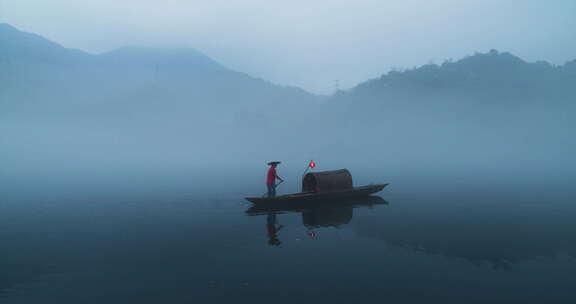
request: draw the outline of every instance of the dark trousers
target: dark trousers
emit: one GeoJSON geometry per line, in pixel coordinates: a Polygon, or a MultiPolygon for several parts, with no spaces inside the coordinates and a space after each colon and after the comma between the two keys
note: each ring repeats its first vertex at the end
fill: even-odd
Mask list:
{"type": "Polygon", "coordinates": [[[268,196],[269,197],[275,197],[276,195],[276,185],[274,184],[267,184],[268,196]]]}

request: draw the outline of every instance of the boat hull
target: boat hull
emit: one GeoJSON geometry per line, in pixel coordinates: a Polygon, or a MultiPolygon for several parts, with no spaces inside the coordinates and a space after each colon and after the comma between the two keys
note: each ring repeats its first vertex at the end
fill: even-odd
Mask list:
{"type": "Polygon", "coordinates": [[[272,198],[266,197],[248,197],[245,199],[255,204],[279,204],[292,202],[313,201],[333,200],[368,196],[372,194],[380,191],[385,188],[388,184],[378,184],[376,185],[371,185],[359,187],[355,187],[351,189],[335,191],[319,192],[307,192],[297,193],[273,197],[272,198]]]}

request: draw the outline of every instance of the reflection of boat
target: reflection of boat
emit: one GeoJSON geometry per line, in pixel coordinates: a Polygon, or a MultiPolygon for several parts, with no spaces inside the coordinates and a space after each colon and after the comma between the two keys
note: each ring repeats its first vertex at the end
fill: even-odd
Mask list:
{"type": "Polygon", "coordinates": [[[316,208],[302,212],[302,221],[304,225],[309,228],[320,227],[329,227],[333,226],[336,227],[342,225],[349,224],[353,217],[353,206],[346,206],[336,207],[333,206],[316,208]]]}
{"type": "Polygon", "coordinates": [[[302,212],[302,213],[320,210],[349,208],[350,209],[358,207],[368,207],[378,205],[388,204],[385,200],[378,196],[367,196],[362,198],[350,199],[344,199],[328,201],[320,201],[312,205],[304,201],[296,201],[285,204],[272,204],[268,205],[264,204],[257,204],[246,210],[246,214],[251,216],[262,215],[266,215],[270,213],[302,212]]]}
{"type": "Polygon", "coordinates": [[[255,204],[276,204],[291,203],[303,201],[319,201],[334,200],[348,198],[364,197],[380,191],[389,184],[380,184],[357,187],[353,187],[352,178],[348,170],[342,169],[343,170],[307,173],[304,177],[302,183],[302,192],[274,197],[246,197],[247,200],[255,204]]]}
{"type": "Polygon", "coordinates": [[[314,204],[311,204],[300,201],[296,201],[289,204],[257,204],[246,210],[246,214],[252,216],[267,216],[267,222],[266,226],[268,237],[268,244],[278,246],[282,243],[278,236],[278,231],[284,227],[278,224],[277,219],[277,214],[289,212],[301,213],[303,225],[308,229],[308,235],[312,237],[316,237],[316,232],[313,231],[314,228],[327,227],[338,227],[350,223],[353,217],[353,209],[357,207],[370,207],[376,205],[387,204],[387,202],[378,196],[368,196],[363,198],[329,201],[320,201],[314,204]]]}

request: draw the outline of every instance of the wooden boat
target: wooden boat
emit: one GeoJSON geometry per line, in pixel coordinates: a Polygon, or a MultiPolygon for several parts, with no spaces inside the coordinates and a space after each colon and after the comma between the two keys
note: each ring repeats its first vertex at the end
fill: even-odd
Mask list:
{"type": "Polygon", "coordinates": [[[248,197],[245,199],[255,204],[274,204],[292,202],[310,201],[333,200],[349,198],[364,197],[380,191],[385,188],[388,184],[380,184],[357,187],[353,187],[351,174],[345,169],[340,170],[319,172],[312,172],[305,175],[302,184],[302,192],[274,197],[248,197]]]}
{"type": "Polygon", "coordinates": [[[305,192],[283,195],[270,198],[268,197],[248,197],[245,199],[255,204],[276,203],[280,203],[296,201],[317,200],[330,200],[347,198],[364,197],[380,191],[389,184],[379,184],[377,185],[371,185],[359,187],[355,187],[352,189],[331,191],[327,192],[305,192]]]}

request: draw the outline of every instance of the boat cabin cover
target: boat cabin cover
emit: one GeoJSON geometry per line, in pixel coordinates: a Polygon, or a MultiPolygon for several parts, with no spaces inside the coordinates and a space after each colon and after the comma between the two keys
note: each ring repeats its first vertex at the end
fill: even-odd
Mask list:
{"type": "Polygon", "coordinates": [[[340,169],[342,170],[329,171],[317,172],[313,172],[307,173],[304,177],[302,181],[302,192],[324,192],[337,191],[348,190],[353,189],[352,177],[350,173],[347,169],[340,169]]]}

